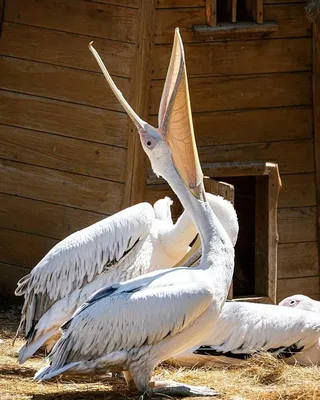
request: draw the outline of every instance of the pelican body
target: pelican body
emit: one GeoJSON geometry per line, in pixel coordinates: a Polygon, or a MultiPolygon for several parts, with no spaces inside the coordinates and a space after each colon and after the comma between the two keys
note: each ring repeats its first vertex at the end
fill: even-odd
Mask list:
{"type": "Polygon", "coordinates": [[[159,110],[159,129],[155,128],[139,118],[126,101],[115,85],[98,54],[91,44],[90,48],[111,88],[137,127],[143,148],[150,159],[153,171],[168,182],[197,227],[201,239],[202,255],[200,264],[194,268],[181,267],[152,272],[131,280],[100,289],[79,308],[71,319],[62,326],[62,336],[52,350],[49,356],[50,364],[35,375],[37,381],[45,380],[62,373],[84,373],[104,371],[124,371],[128,384],[133,384],[141,392],[159,392],[170,395],[211,395],[215,393],[205,388],[191,388],[184,385],[150,384],[152,373],[155,367],[162,361],[181,352],[204,339],[212,326],[212,322],[217,320],[228,293],[232,278],[234,266],[234,249],[231,240],[206,200],[203,184],[203,177],[198,157],[193,130],[183,46],[178,29],[176,28],[172,54],[159,110]]]}
{"type": "MultiPolygon", "coordinates": [[[[20,328],[25,331],[27,342],[19,351],[19,362],[23,363],[44,345],[49,352],[61,335],[60,326],[72,317],[77,308],[90,296],[100,288],[133,278],[152,271],[176,265],[187,252],[190,243],[197,233],[196,228],[188,214],[185,210],[174,225],[172,220],[170,207],[173,201],[167,197],[157,201],[153,207],[146,202],[131,207],[71,235],[59,243],[44,257],[30,274],[20,280],[16,294],[25,294],[25,301],[20,328]]],[[[217,215],[234,245],[237,239],[238,225],[236,213],[231,203],[221,197],[206,193],[211,208],[217,209],[217,215]]]]}
{"type": "Polygon", "coordinates": [[[211,330],[206,339],[199,344],[183,352],[170,361],[183,366],[199,365],[199,366],[239,364],[256,354],[263,351],[269,352],[278,358],[284,359],[288,363],[298,362],[305,365],[319,361],[318,341],[320,336],[320,317],[314,312],[268,304],[260,304],[244,302],[227,301],[224,306],[217,322],[213,321],[211,330]]]}

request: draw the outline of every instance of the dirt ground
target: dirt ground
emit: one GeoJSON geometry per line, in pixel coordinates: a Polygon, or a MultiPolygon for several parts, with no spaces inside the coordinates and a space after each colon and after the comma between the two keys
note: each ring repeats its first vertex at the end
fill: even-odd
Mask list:
{"type": "MultiPolygon", "coordinates": [[[[219,399],[228,400],[277,400],[299,400],[320,399],[320,376],[318,367],[305,368],[296,366],[289,366],[280,361],[275,360],[266,354],[253,359],[243,367],[224,369],[181,368],[164,365],[157,369],[155,375],[157,379],[171,379],[182,382],[197,385],[204,385],[215,389],[221,393],[219,399]]],[[[14,347],[11,342],[19,320],[19,307],[2,305],[0,312],[0,337],[3,341],[0,345],[0,400],[110,400],[139,399],[139,394],[128,391],[121,379],[112,379],[105,377],[78,377],[70,379],[62,377],[47,383],[36,384],[33,380],[33,375],[45,362],[42,356],[38,356],[26,362],[22,367],[17,364],[17,352],[23,343],[23,339],[18,339],[14,347]]]]}

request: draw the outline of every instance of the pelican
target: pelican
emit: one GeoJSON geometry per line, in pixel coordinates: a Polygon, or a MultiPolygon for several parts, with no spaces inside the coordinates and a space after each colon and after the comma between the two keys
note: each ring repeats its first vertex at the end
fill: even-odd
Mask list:
{"type": "Polygon", "coordinates": [[[207,202],[203,186],[203,177],[194,138],[183,45],[178,29],[176,29],[172,53],[159,111],[159,129],[154,128],[144,121],[133,111],[113,82],[100,57],[91,44],[89,46],[114,93],[137,127],[143,148],[150,159],[154,172],[166,179],[197,226],[201,238],[202,256],[200,264],[194,268],[181,267],[152,272],[134,279],[100,289],[81,306],[69,321],[62,326],[63,335],[53,348],[49,356],[50,364],[34,375],[37,382],[49,379],[61,373],[118,372],[123,371],[128,384],[133,385],[142,393],[160,393],[170,395],[214,395],[215,391],[202,387],[193,387],[177,383],[159,382],[150,383],[153,371],[159,363],[201,341],[217,318],[224,303],[231,283],[234,266],[234,250],[231,240],[207,202]]]}
{"type": "Polygon", "coordinates": [[[299,294],[284,298],[279,304],[279,306],[283,306],[296,308],[315,312],[320,312],[320,301],[318,301],[314,300],[307,296],[299,294]]]}
{"type": "MultiPolygon", "coordinates": [[[[152,208],[148,203],[141,203],[118,213],[71,235],[56,245],[39,263],[32,272],[18,283],[17,295],[25,294],[25,299],[20,326],[25,332],[27,342],[19,351],[18,361],[22,364],[44,345],[49,352],[61,334],[59,327],[69,319],[80,305],[97,290],[107,285],[111,285],[120,281],[130,279],[148,272],[166,267],[172,267],[178,263],[186,253],[189,245],[197,233],[196,228],[185,210],[175,224],[172,222],[170,206],[174,202],[168,197],[157,201],[152,208]]],[[[219,196],[207,193],[207,198],[234,245],[237,239],[238,231],[237,215],[231,203],[219,196]]]]}
{"type": "Polygon", "coordinates": [[[307,366],[320,360],[320,355],[318,342],[320,335],[320,317],[315,313],[307,310],[311,310],[306,302],[306,310],[282,307],[276,305],[229,301],[224,306],[216,324],[213,320],[211,332],[201,344],[193,347],[179,354],[169,362],[185,366],[197,365],[202,366],[225,364],[239,364],[253,355],[262,351],[269,352],[278,358],[282,358],[288,363],[299,363],[307,366]]]}

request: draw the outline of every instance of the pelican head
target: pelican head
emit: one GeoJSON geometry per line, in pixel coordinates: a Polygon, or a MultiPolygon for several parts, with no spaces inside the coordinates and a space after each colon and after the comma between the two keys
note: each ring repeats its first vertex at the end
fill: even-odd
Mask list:
{"type": "Polygon", "coordinates": [[[169,66],[160,104],[158,119],[159,128],[155,128],[140,118],[128,103],[113,81],[103,62],[91,42],[88,47],[96,59],[110,87],[121,104],[135,125],[139,133],[142,146],[149,158],[153,169],[156,174],[163,177],[167,180],[173,170],[177,172],[184,184],[195,197],[200,200],[205,200],[205,194],[203,186],[203,176],[197,152],[193,128],[186,70],[184,51],[178,27],[175,31],[174,42],[169,66]]]}
{"type": "Polygon", "coordinates": [[[320,312],[320,302],[312,299],[309,297],[304,295],[298,294],[286,298],[282,300],[279,304],[279,306],[284,306],[289,307],[296,308],[308,311],[320,312]]]}

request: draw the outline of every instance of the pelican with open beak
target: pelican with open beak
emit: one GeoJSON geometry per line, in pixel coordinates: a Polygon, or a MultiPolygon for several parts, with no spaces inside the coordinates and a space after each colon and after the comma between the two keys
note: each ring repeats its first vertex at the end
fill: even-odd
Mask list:
{"type": "Polygon", "coordinates": [[[88,299],[62,327],[63,334],[49,355],[50,365],[39,371],[34,378],[38,381],[45,380],[62,373],[98,373],[125,371],[125,377],[128,384],[133,385],[141,392],[160,393],[175,396],[211,396],[216,393],[210,389],[171,382],[151,382],[153,370],[161,362],[203,341],[219,314],[226,299],[234,268],[234,249],[229,237],[206,200],[203,184],[203,177],[194,136],[183,45],[178,29],[176,29],[172,54],[159,110],[159,128],[155,128],[144,121],[134,112],[115,85],[98,54],[90,43],[90,48],[112,90],[138,129],[142,145],[151,162],[154,172],[166,179],[197,226],[201,238],[202,256],[200,264],[194,268],[182,267],[157,271],[101,289],[88,299]]]}

